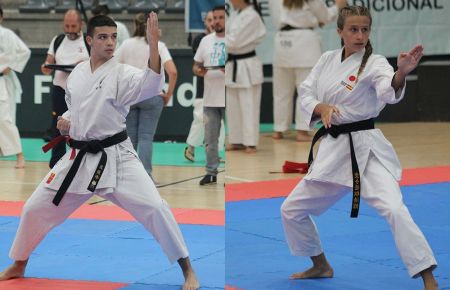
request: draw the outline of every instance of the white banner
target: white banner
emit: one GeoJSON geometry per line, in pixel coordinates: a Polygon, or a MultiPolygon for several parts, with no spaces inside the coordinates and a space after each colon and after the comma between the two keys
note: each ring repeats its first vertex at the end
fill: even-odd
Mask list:
{"type": "MultiPolygon", "coordinates": [[[[348,0],[349,5],[356,5],[369,7],[373,18],[372,29],[370,37],[372,45],[374,48],[374,53],[383,55],[387,57],[396,57],[400,51],[406,51],[418,44],[422,44],[425,48],[425,55],[439,55],[450,54],[450,0],[348,0]]],[[[264,64],[272,64],[273,42],[274,35],[276,30],[269,15],[268,0],[260,0],[265,23],[267,28],[267,35],[262,44],[258,47],[257,52],[264,64]]],[[[340,40],[336,32],[336,21],[323,27],[319,32],[322,38],[323,50],[332,50],[340,47],[340,40]]],[[[333,5],[334,0],[322,0],[329,6],[333,5]]]]}

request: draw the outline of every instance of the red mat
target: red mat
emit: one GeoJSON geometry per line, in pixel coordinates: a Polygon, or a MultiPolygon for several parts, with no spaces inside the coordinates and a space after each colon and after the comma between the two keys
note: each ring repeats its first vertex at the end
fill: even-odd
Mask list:
{"type": "Polygon", "coordinates": [[[28,278],[26,279],[16,279],[5,281],[0,282],[0,290],[115,290],[123,287],[129,284],[123,283],[102,282],[86,281],[64,280],[36,279],[34,278],[28,278]]]}
{"type": "MultiPolygon", "coordinates": [[[[224,210],[189,209],[171,209],[178,223],[183,224],[207,225],[224,226],[225,221],[224,210]]],[[[70,218],[104,220],[125,221],[134,221],[134,218],[128,213],[117,206],[109,205],[83,205],[78,209],[68,218],[70,218]]],[[[0,216],[20,216],[24,202],[0,201],[0,216]]]]}
{"type": "Polygon", "coordinates": [[[225,290],[245,290],[243,288],[239,288],[227,285],[225,286],[225,290]]]}
{"type": "MultiPolygon", "coordinates": [[[[301,179],[298,177],[291,179],[275,180],[243,183],[229,184],[225,186],[226,200],[227,202],[259,199],[269,198],[284,197],[288,195],[301,179]]],[[[444,182],[450,182],[450,166],[442,166],[438,167],[415,168],[403,170],[402,179],[400,183],[402,186],[409,185],[414,185],[435,183],[444,182]]]]}

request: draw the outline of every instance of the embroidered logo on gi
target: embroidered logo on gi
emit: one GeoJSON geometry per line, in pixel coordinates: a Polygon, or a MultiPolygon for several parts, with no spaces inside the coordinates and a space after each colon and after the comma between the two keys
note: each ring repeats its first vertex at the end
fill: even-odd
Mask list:
{"type": "Polygon", "coordinates": [[[102,81],[101,79],[99,83],[95,88],[97,90],[102,88],[102,83],[104,79],[103,77],[102,81]]]}
{"type": "Polygon", "coordinates": [[[345,86],[349,91],[352,91],[357,80],[356,76],[352,75],[351,74],[348,78],[348,81],[354,84],[352,85],[344,81],[341,81],[341,85],[345,86]]]}
{"type": "Polygon", "coordinates": [[[56,174],[52,172],[46,182],[48,184],[50,184],[56,175],[56,174]]]}

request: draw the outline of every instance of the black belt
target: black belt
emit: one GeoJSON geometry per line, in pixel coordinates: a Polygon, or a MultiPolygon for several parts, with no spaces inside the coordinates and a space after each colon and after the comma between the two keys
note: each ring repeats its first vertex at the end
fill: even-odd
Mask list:
{"type": "Polygon", "coordinates": [[[350,142],[350,148],[352,168],[353,182],[353,193],[352,204],[351,217],[355,219],[358,215],[360,200],[361,185],[360,180],[360,175],[352,139],[351,132],[374,129],[374,121],[375,120],[371,119],[361,121],[352,123],[337,125],[333,125],[327,129],[323,126],[317,131],[313,138],[312,143],[310,149],[308,161],[308,166],[311,166],[313,159],[313,148],[315,144],[319,139],[329,133],[333,138],[337,138],[341,134],[348,133],[349,138],[350,142]]]}
{"type": "Polygon", "coordinates": [[[309,27],[294,27],[290,25],[285,25],[279,29],[281,30],[279,31],[285,31],[296,30],[303,29],[312,30],[315,28],[309,27]]]}
{"type": "Polygon", "coordinates": [[[235,82],[236,82],[237,64],[237,60],[249,58],[256,56],[256,52],[255,51],[251,51],[251,52],[243,54],[238,54],[240,55],[234,54],[228,54],[227,62],[229,61],[233,61],[233,72],[232,81],[235,82]]]}
{"type": "MultiPolygon", "coordinates": [[[[104,170],[107,160],[107,155],[103,148],[105,148],[118,144],[126,140],[128,137],[126,130],[123,131],[105,139],[100,141],[99,140],[85,141],[79,141],[71,139],[68,140],[68,145],[73,148],[80,150],[77,155],[73,163],[55,196],[52,202],[57,206],[58,206],[74,178],[78,170],[82,160],[85,154],[88,153],[97,154],[101,151],[102,155],[92,178],[87,189],[92,192],[94,192],[104,170]]],[[[60,136],[59,140],[51,141],[48,145],[43,148],[44,152],[48,151],[51,147],[64,140],[66,140],[66,136],[60,136]]]]}

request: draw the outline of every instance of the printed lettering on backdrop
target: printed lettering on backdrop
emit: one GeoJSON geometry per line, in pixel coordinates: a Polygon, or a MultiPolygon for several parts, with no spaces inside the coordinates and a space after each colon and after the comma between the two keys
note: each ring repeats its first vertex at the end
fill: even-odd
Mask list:
{"type": "MultiPolygon", "coordinates": [[[[349,5],[356,5],[369,7],[373,20],[372,29],[370,37],[374,49],[374,53],[384,55],[387,57],[396,57],[400,51],[405,51],[417,44],[425,45],[425,55],[439,55],[450,54],[450,33],[448,33],[450,25],[450,0],[348,0],[349,5]]],[[[283,1],[281,0],[259,0],[267,29],[267,34],[262,44],[257,48],[257,52],[264,64],[271,64],[273,56],[273,41],[276,30],[273,25],[268,6],[269,1],[283,1]]],[[[324,51],[340,48],[340,41],[336,32],[336,23],[335,21],[317,29],[322,39],[323,52],[324,51]]],[[[323,0],[327,6],[332,6],[335,0],[323,0]]]]}
{"type": "Polygon", "coordinates": [[[209,11],[216,6],[220,5],[224,5],[224,0],[186,0],[185,19],[185,26],[186,32],[204,32],[204,25],[203,21],[208,11],[209,11]]]}

